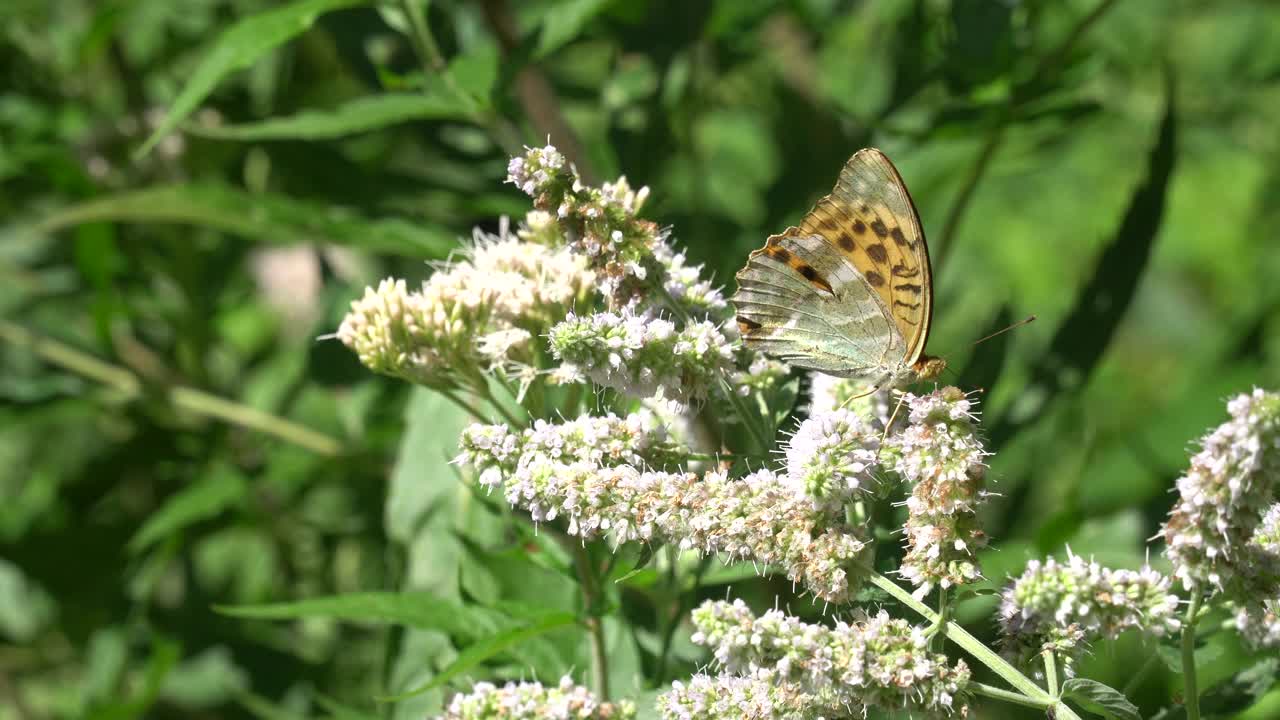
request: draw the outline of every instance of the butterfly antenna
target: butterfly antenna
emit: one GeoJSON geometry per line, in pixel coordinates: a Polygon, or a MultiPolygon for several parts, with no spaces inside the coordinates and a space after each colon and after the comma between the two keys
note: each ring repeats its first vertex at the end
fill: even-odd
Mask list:
{"type": "Polygon", "coordinates": [[[1031,315],[1026,318],[1010,325],[1002,329],[992,333],[972,343],[972,346],[975,346],[1007,332],[1029,324],[1037,319],[1037,315],[1031,315]]]}

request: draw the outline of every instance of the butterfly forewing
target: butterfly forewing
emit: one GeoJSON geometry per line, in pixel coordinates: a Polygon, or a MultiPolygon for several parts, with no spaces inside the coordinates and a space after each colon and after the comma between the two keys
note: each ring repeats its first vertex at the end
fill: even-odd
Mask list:
{"type": "Polygon", "coordinates": [[[738,274],[739,291],[734,299],[745,340],[755,347],[800,366],[838,375],[870,377],[898,374],[921,358],[929,330],[932,296],[930,267],[920,221],[903,181],[889,160],[876,149],[864,149],[848,160],[832,193],[821,199],[797,226],[769,238],[764,248],[753,252],[747,266],[738,274]]]}

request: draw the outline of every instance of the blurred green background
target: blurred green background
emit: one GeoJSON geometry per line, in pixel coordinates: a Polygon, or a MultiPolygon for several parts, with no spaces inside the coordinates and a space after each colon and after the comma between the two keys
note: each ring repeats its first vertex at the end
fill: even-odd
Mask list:
{"type": "MultiPolygon", "coordinates": [[[[463,418],[430,394],[366,373],[341,344],[323,340],[364,286],[389,275],[420,281],[478,225],[493,231],[500,215],[523,216],[528,200],[503,181],[509,152],[550,139],[596,182],[621,175],[653,189],[646,215],[670,227],[690,256],[727,284],[750,250],[804,214],[855,150],[873,144],[892,156],[913,193],[931,243],[938,295],[931,349],[957,370],[943,380],[986,389],[984,420],[995,452],[986,573],[997,587],[1029,557],[1070,548],[1118,567],[1141,564],[1195,438],[1225,417],[1222,399],[1254,385],[1280,387],[1280,7],[1265,0],[900,0],[537,1],[6,0],[0,4],[0,677],[0,718],[259,717],[423,717],[440,694],[391,705],[372,699],[419,684],[468,645],[467,633],[314,617],[278,624],[219,615],[213,606],[418,587],[463,603],[573,604],[571,583],[521,547],[491,543],[497,518],[477,506],[446,462],[463,418]],[[973,340],[1032,313],[1039,321],[975,348],[973,340]]],[[[1235,677],[1250,661],[1226,638],[1206,654],[1207,708],[1230,715],[1268,686],[1235,677]]],[[[1083,673],[1121,688],[1152,649],[1129,637],[1086,660],[1083,673]]],[[[653,663],[643,638],[617,644],[615,694],[640,694],[635,669],[653,663]]],[[[1179,679],[1160,668],[1133,690],[1145,713],[1163,708],[1179,679]]],[[[962,604],[961,620],[992,638],[991,596],[962,604]]],[[[585,667],[576,639],[565,637],[565,670],[585,667]]],[[[1244,716],[1280,714],[1274,690],[1244,716]]],[[[684,647],[683,673],[704,658],[684,647]]],[[[520,677],[517,662],[488,674],[520,677]]],[[[745,594],[772,587],[747,579],[745,594]]]]}

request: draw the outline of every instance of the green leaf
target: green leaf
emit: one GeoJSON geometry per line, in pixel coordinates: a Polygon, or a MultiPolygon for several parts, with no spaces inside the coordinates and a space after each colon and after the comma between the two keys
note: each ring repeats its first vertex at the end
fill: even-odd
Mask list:
{"type": "MultiPolygon", "coordinates": [[[[1181,648],[1169,645],[1161,645],[1157,647],[1157,652],[1166,667],[1172,672],[1179,674],[1183,673],[1181,648]]],[[[1224,653],[1224,648],[1218,644],[1207,644],[1195,649],[1194,654],[1194,662],[1197,668],[1202,668],[1221,657],[1224,653]]]]}
{"type": "Polygon", "coordinates": [[[300,0],[285,6],[248,17],[224,31],[217,39],[201,61],[159,125],[137,151],[137,157],[144,156],[165,136],[200,105],[222,79],[234,71],[249,67],[261,56],[310,28],[321,14],[340,8],[363,4],[364,0],[300,0]]]}
{"type": "Polygon", "coordinates": [[[1074,700],[1087,710],[1107,718],[1114,718],[1118,720],[1141,720],[1138,708],[1118,691],[1104,684],[1088,679],[1074,678],[1066,681],[1062,688],[1062,697],[1074,700]]]}
{"type": "Polygon", "coordinates": [[[416,591],[403,593],[381,592],[364,592],[314,598],[294,602],[254,605],[214,606],[218,612],[236,617],[258,619],[282,620],[317,617],[376,624],[397,624],[422,629],[434,629],[465,637],[475,637],[502,627],[510,621],[499,613],[482,608],[465,606],[457,602],[446,600],[427,592],[416,591]]]}
{"type": "Polygon", "coordinates": [[[319,205],[280,195],[249,193],[223,184],[204,183],[151,188],[108,195],[61,209],[33,223],[0,227],[0,242],[11,236],[48,233],[85,223],[103,221],[174,223],[207,227],[271,244],[293,244],[305,242],[321,242],[424,258],[443,258],[456,246],[455,237],[442,229],[422,226],[400,219],[370,219],[361,217],[344,208],[319,205]]]}
{"type": "Polygon", "coordinates": [[[563,46],[578,36],[584,26],[603,10],[609,0],[566,0],[545,11],[539,44],[535,54],[535,58],[542,58],[563,46]]]}
{"type": "Polygon", "coordinates": [[[555,613],[534,624],[517,627],[491,636],[471,645],[459,655],[455,661],[425,684],[403,694],[384,699],[390,701],[398,701],[418,695],[443,685],[453,678],[471,669],[520,643],[554,630],[575,624],[578,620],[573,613],[555,613]]]}
{"type": "Polygon", "coordinates": [[[209,474],[169,498],[143,525],[128,542],[128,549],[135,553],[193,524],[215,516],[239,502],[248,489],[247,481],[236,469],[220,464],[209,474]]]}
{"type": "Polygon", "coordinates": [[[447,72],[459,88],[487,107],[491,104],[490,96],[497,81],[499,73],[500,55],[496,44],[489,42],[477,44],[466,52],[456,57],[450,62],[447,72]]]}
{"type": "Polygon", "coordinates": [[[184,129],[194,134],[217,139],[252,141],[265,140],[324,140],[370,131],[414,120],[435,119],[462,119],[470,116],[470,111],[460,99],[439,94],[407,93],[388,93],[353,99],[330,110],[306,110],[294,115],[268,119],[258,122],[224,126],[187,125],[184,129]]]}

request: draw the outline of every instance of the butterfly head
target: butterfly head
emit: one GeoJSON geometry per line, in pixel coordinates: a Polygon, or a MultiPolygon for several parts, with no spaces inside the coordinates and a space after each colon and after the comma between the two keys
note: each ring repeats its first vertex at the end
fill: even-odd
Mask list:
{"type": "Polygon", "coordinates": [[[912,365],[912,369],[919,380],[933,380],[940,376],[947,366],[947,362],[943,358],[925,355],[921,355],[919,359],[912,365]]]}

